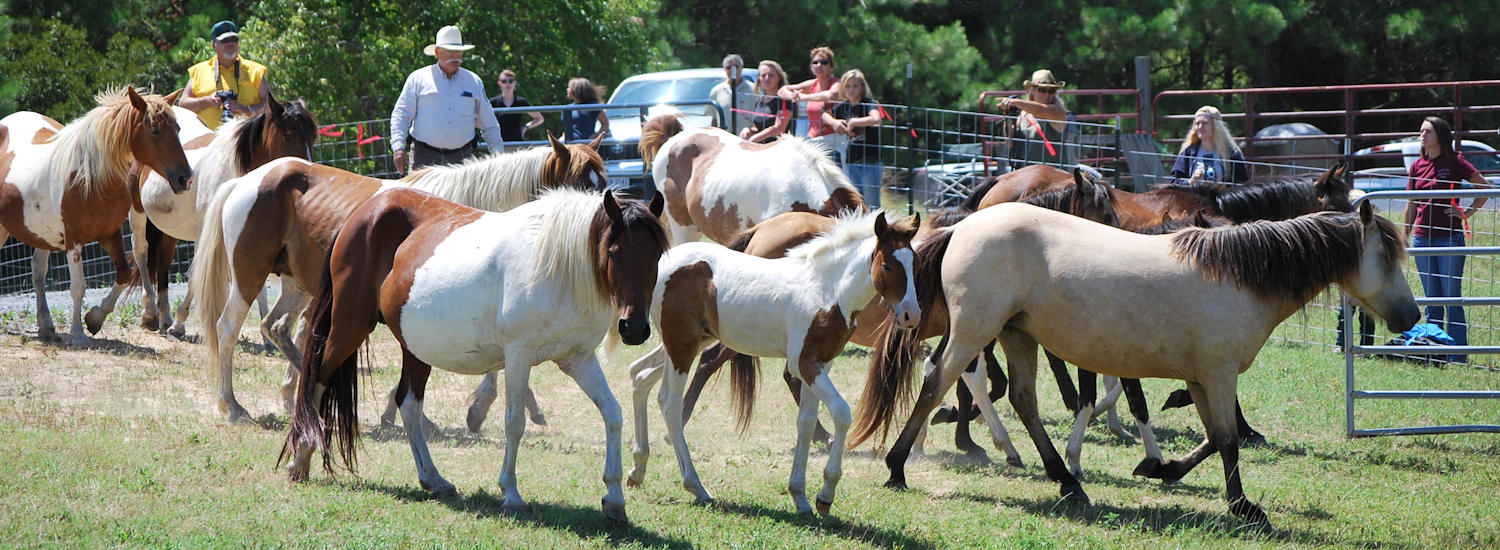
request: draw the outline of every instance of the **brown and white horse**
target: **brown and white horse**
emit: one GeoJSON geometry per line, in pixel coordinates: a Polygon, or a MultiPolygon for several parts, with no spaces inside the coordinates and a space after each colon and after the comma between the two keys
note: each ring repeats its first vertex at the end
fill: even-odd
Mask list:
{"type": "Polygon", "coordinates": [[[440,476],[428,452],[422,414],[425,386],[433,367],[465,374],[482,374],[504,369],[506,396],[506,450],[499,482],[504,492],[503,510],[512,514],[529,510],[516,485],[517,452],[525,424],[521,406],[532,366],[550,360],[575,380],[599,409],[606,425],[603,512],[612,521],[626,521],[621,479],[622,415],[594,352],[606,332],[616,333],[626,344],[640,344],[649,337],[648,313],[657,276],[657,261],[668,248],[659,193],[649,205],[632,199],[617,203],[612,195],[559,189],[505,213],[483,212],[412,190],[397,189],[375,196],[351,214],[328,254],[310,320],[311,329],[295,414],[282,456],[292,456],[287,472],[294,481],[306,479],[313,451],[324,447],[324,468],[332,467],[331,441],[335,435],[346,467],[353,468],[357,436],[357,351],[379,321],[387,325],[404,350],[398,400],[422,487],[440,495],[455,494],[455,487],[440,476]]]}
{"type": "Polygon", "coordinates": [[[684,129],[675,115],[659,115],[642,126],[639,148],[646,165],[650,166],[656,188],[666,196],[669,225],[676,243],[696,242],[700,234],[722,244],[757,223],[788,211],[808,211],[833,216],[844,210],[865,211],[864,201],[822,143],[784,136],[771,143],[752,143],[715,127],[684,129]]]}
{"type": "MultiPolygon", "coordinates": [[[[1358,213],[1319,212],[1284,221],[1267,221],[1208,229],[1187,229],[1171,235],[1139,235],[1023,204],[1009,203],[982,210],[922,244],[918,251],[918,271],[936,272],[939,284],[920,293],[922,301],[942,300],[950,313],[943,352],[927,360],[937,367],[926,379],[908,422],[885,460],[891,474],[887,487],[905,488],[904,466],[910,446],[931,412],[962,371],[986,344],[998,337],[1010,368],[1010,400],[1038,449],[1049,478],[1060,482],[1063,497],[1087,502],[1087,495],[1058,455],[1037,413],[1035,386],[1038,344],[1080,368],[1124,378],[1162,377],[1186,380],[1206,429],[1205,441],[1185,458],[1157,466],[1149,476],[1176,481],[1215,451],[1223,457],[1229,510],[1249,522],[1264,522],[1265,512],[1246,498],[1241,487],[1235,419],[1237,376],[1248,368],[1276,326],[1333,282],[1399,333],[1421,317],[1401,268],[1405,250],[1399,230],[1364,203],[1358,213]]],[[[868,419],[874,411],[890,411],[895,398],[910,387],[910,361],[885,377],[895,382],[861,405],[861,422],[871,421],[880,429],[894,417],[868,419]]]]}
{"type": "MultiPolygon", "coordinates": [[[[912,282],[912,251],[909,245],[918,225],[909,219],[888,225],[884,212],[844,214],[829,232],[789,251],[785,258],[763,259],[706,242],[683,243],[661,260],[651,313],[658,326],[663,343],[631,366],[635,429],[634,467],[627,479],[632,486],[642,483],[650,453],[646,403],[651,387],[665,377],[658,401],[685,486],[701,503],[713,500],[696,473],[683,432],[682,397],[687,377],[703,347],[716,340],[737,351],[758,357],[786,357],[786,369],[803,384],[789,489],[798,513],[812,513],[805,492],[805,472],[819,403],[826,405],[834,419],[834,434],[821,492],[817,498],[819,513],[828,514],[842,470],[843,449],[852,411],[828,377],[828,364],[843,350],[854,328],[853,317],[877,296],[889,303],[897,323],[910,328],[920,318],[912,282]]],[[[741,427],[746,424],[755,385],[735,384],[741,427]]]]}
{"type": "Polygon", "coordinates": [[[205,215],[191,272],[190,288],[199,298],[206,345],[219,374],[219,408],[232,421],[249,420],[249,414],[234,398],[232,383],[234,347],[252,299],[259,294],[269,274],[281,275],[281,294],[261,327],[289,360],[281,391],[285,407],[290,413],[296,374],[302,359],[290,336],[295,314],[305,309],[308,293],[316,292],[321,266],[337,230],[354,209],[383,190],[412,187],[475,208],[502,212],[531,200],[543,189],[566,187],[600,189],[605,182],[603,161],[597,152],[598,139],[589,144],[564,145],[554,138],[550,146],[472,159],[465,163],[421,169],[398,181],[372,178],[298,159],[280,158],[223,184],[205,215]]]}
{"type": "Polygon", "coordinates": [[[56,338],[55,326],[45,298],[50,252],[60,250],[67,252],[73,304],[70,344],[85,344],[90,340],[83,327],[86,320],[89,332],[97,334],[119,296],[135,277],[135,271],[126,261],[121,229],[133,201],[132,160],[161,174],[175,186],[186,187],[192,171],[178,139],[178,126],[170,108],[177,95],[140,94],[132,87],[101,92],[96,97],[99,106],[67,126],[36,112],[16,112],[0,120],[0,243],[11,235],[36,249],[32,264],[32,279],[36,289],[38,334],[43,339],[56,338]],[[114,262],[117,281],[108,296],[84,318],[81,307],[86,286],[82,262],[82,247],[97,240],[114,262]]]}
{"type": "MultiPolygon", "coordinates": [[[[167,292],[168,276],[177,241],[193,241],[199,234],[204,213],[222,182],[241,175],[276,158],[293,157],[311,160],[312,146],[318,136],[316,122],[302,101],[280,102],[268,96],[266,110],[247,119],[236,119],[220,127],[218,133],[208,129],[195,113],[179,107],[172,108],[181,129],[179,136],[194,172],[190,188],[176,188],[153,171],[143,173],[139,181],[138,199],[130,215],[133,256],[145,282],[141,326],[180,338],[185,332],[185,321],[192,297],[190,293],[179,303],[175,317],[171,312],[167,292]]],[[[261,315],[266,314],[263,297],[261,315]]]]}

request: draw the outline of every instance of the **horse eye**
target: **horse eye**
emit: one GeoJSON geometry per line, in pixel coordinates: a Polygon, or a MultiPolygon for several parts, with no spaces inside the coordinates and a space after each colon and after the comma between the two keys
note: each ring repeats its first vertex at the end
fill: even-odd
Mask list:
{"type": "Polygon", "coordinates": [[[150,127],[150,132],[153,136],[157,136],[160,135],[160,127],[154,125],[150,127]]]}
{"type": "Polygon", "coordinates": [[[883,263],[882,268],[884,272],[889,273],[893,272],[893,270],[892,266],[888,263],[883,263]]]}

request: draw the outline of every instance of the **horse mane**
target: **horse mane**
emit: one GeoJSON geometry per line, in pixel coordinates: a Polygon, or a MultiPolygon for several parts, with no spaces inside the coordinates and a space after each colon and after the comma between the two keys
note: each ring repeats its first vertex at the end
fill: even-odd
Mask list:
{"type": "Polygon", "coordinates": [[[793,135],[784,135],[777,138],[773,147],[784,147],[792,149],[813,164],[825,183],[830,184],[830,195],[835,189],[842,188],[854,191],[857,196],[858,191],[849,180],[846,172],[833,161],[830,155],[832,151],[831,147],[823,140],[816,140],[810,141],[793,135]]]}
{"type": "MultiPolygon", "coordinates": [[[[601,308],[610,302],[612,293],[603,274],[609,260],[598,257],[606,235],[596,234],[596,219],[604,215],[602,193],[568,188],[557,188],[545,192],[534,202],[541,212],[535,216],[540,226],[534,243],[537,259],[532,285],[543,281],[561,281],[561,285],[580,301],[592,295],[601,308]]],[[[652,217],[638,201],[620,201],[621,212],[627,222],[652,217]]],[[[656,219],[657,234],[664,246],[669,242],[665,227],[656,219]]],[[[608,227],[607,216],[604,227],[608,227]]]]}
{"type": "Polygon", "coordinates": [[[542,146],[515,152],[477,156],[458,164],[431,166],[415,171],[400,180],[412,187],[464,205],[490,211],[505,211],[530,201],[543,187],[541,174],[547,160],[553,153],[550,147],[542,146]]]}
{"type": "MultiPolygon", "coordinates": [[[[1357,213],[1318,212],[1283,221],[1261,221],[1212,229],[1190,228],[1176,233],[1172,240],[1174,257],[1191,262],[1208,280],[1229,282],[1267,296],[1292,298],[1301,301],[1309,300],[1329,284],[1340,280],[1358,268],[1362,253],[1363,228],[1357,213]]],[[[1375,216],[1387,257],[1399,262],[1405,255],[1404,241],[1394,223],[1382,217],[1375,216]]]]}
{"type": "MultiPolygon", "coordinates": [[[[236,175],[241,175],[247,173],[254,168],[251,164],[255,149],[268,126],[269,110],[265,109],[234,127],[230,132],[235,138],[234,144],[236,175]]],[[[281,124],[287,127],[300,136],[308,136],[309,142],[317,140],[317,122],[302,99],[279,102],[282,107],[281,124]]]]}
{"type": "MultiPolygon", "coordinates": [[[[127,176],[133,156],[130,147],[131,127],[140,123],[140,115],[133,106],[124,86],[99,92],[95,98],[98,105],[82,117],[65,126],[48,141],[55,143],[55,151],[45,168],[40,181],[64,182],[65,188],[81,187],[85,194],[99,193],[107,183],[121,181],[127,176]]],[[[156,120],[164,120],[176,124],[170,105],[160,95],[139,93],[147,107],[145,118],[148,124],[156,120]]]]}
{"type": "MultiPolygon", "coordinates": [[[[835,224],[812,239],[787,251],[785,257],[801,259],[810,262],[826,261],[837,256],[839,252],[874,236],[874,223],[881,210],[862,212],[846,210],[839,213],[835,219],[835,224]]],[[[887,214],[890,227],[903,230],[915,231],[916,227],[913,218],[905,217],[894,218],[887,214]]]]}
{"type": "Polygon", "coordinates": [[[1322,209],[1315,186],[1316,174],[1295,176],[1269,176],[1254,178],[1242,185],[1225,186],[1215,198],[1223,215],[1238,224],[1255,220],[1285,220],[1322,209]]]}
{"type": "MultiPolygon", "coordinates": [[[[651,214],[648,204],[643,201],[617,198],[621,219],[617,227],[602,206],[595,209],[588,231],[588,250],[592,252],[595,287],[605,299],[612,299],[612,286],[610,277],[612,260],[609,251],[610,245],[621,238],[615,228],[627,228],[645,224],[664,251],[671,247],[671,239],[662,220],[651,214]]],[[[602,194],[590,193],[596,204],[602,204],[602,194]]],[[[618,332],[611,329],[610,333],[618,336],[618,332]]]]}

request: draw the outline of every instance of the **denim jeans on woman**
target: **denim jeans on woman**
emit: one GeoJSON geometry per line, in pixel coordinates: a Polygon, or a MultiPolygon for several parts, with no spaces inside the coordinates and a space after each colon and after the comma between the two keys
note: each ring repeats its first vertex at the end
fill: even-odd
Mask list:
{"type": "MultiPolygon", "coordinates": [[[[1465,255],[1441,255],[1437,256],[1414,256],[1424,293],[1428,297],[1462,297],[1461,286],[1465,255]]],[[[1463,306],[1427,306],[1424,311],[1428,322],[1440,326],[1454,339],[1456,345],[1468,345],[1466,316],[1463,306]]],[[[1413,248],[1436,247],[1454,247],[1465,246],[1466,241],[1463,232],[1455,232],[1446,236],[1414,236],[1413,248]]],[[[1453,360],[1466,361],[1466,356],[1452,356],[1453,360]]]]}
{"type": "Polygon", "coordinates": [[[845,166],[845,170],[851,182],[862,195],[866,205],[871,209],[877,209],[881,207],[881,194],[882,164],[864,164],[850,163],[845,166]]]}

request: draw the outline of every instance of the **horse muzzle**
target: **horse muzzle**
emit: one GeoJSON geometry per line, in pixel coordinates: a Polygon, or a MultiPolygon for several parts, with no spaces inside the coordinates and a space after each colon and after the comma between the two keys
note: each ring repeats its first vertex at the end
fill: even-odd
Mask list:
{"type": "Polygon", "coordinates": [[[651,335],[649,323],[646,319],[621,318],[618,322],[618,331],[623,342],[628,345],[638,345],[644,343],[651,335]]]}
{"type": "Polygon", "coordinates": [[[905,329],[915,328],[921,322],[921,311],[914,301],[910,303],[903,301],[894,313],[896,323],[898,328],[905,329]]]}
{"type": "Polygon", "coordinates": [[[193,180],[191,171],[170,170],[168,174],[163,175],[173,192],[180,194],[190,189],[193,180]]]}

